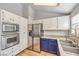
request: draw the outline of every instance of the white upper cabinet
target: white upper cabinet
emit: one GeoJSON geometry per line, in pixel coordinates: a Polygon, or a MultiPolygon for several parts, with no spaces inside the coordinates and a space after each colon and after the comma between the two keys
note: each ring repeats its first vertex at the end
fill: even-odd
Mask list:
{"type": "Polygon", "coordinates": [[[79,12],[77,15],[73,16],[71,22],[72,20],[72,24],[78,24],[79,22],[79,12]]]}
{"type": "Polygon", "coordinates": [[[21,17],[10,12],[3,10],[1,10],[1,16],[2,22],[6,22],[19,24],[19,17],[21,17]]]}
{"type": "Polygon", "coordinates": [[[68,16],[61,16],[63,17],[58,17],[58,30],[69,30],[70,28],[70,17],[68,16]]]}
{"type": "Polygon", "coordinates": [[[11,15],[10,13],[5,11],[6,10],[1,10],[1,21],[4,22],[9,22],[11,15]]]}
{"type": "Polygon", "coordinates": [[[70,28],[70,17],[68,16],[62,16],[60,17],[56,18],[58,17],[45,19],[43,21],[43,30],[69,30],[70,28]]]}
{"type": "Polygon", "coordinates": [[[57,30],[57,17],[53,18],[44,19],[43,22],[43,30],[57,30]]]}

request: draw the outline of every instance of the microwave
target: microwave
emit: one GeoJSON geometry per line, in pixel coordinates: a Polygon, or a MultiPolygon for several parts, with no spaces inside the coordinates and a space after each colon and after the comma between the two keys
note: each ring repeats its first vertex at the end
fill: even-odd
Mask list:
{"type": "Polygon", "coordinates": [[[12,32],[19,31],[19,25],[17,24],[5,23],[3,23],[2,26],[2,32],[12,32]]]}

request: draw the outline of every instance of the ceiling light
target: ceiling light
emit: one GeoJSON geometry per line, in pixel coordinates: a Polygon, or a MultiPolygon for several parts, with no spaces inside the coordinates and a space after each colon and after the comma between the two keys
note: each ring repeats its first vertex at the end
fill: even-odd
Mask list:
{"type": "Polygon", "coordinates": [[[34,3],[34,5],[45,6],[58,6],[60,4],[58,3],[34,3]]]}

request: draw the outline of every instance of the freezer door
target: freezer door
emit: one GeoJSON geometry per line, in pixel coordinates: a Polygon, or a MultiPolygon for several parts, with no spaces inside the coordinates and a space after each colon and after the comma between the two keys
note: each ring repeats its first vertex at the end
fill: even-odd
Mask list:
{"type": "Polygon", "coordinates": [[[34,36],[38,37],[36,36],[41,36],[42,24],[34,24],[33,27],[33,36],[36,37],[34,36]]]}

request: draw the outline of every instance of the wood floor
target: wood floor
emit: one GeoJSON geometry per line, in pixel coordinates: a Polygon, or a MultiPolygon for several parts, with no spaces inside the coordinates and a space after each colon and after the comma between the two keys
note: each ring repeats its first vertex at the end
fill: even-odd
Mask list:
{"type": "Polygon", "coordinates": [[[19,56],[56,56],[58,55],[54,54],[42,51],[40,53],[36,52],[26,49],[25,50],[18,54],[16,55],[19,56]]]}
{"type": "Polygon", "coordinates": [[[40,53],[38,52],[34,52],[37,51],[39,51],[40,47],[40,45],[38,43],[34,45],[34,49],[36,51],[29,50],[31,48],[33,47],[30,46],[29,49],[27,49],[26,49],[17,55],[18,56],[56,56],[58,55],[54,54],[42,51],[40,53]]]}

